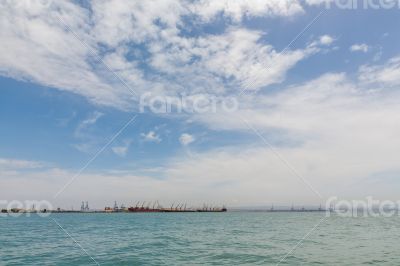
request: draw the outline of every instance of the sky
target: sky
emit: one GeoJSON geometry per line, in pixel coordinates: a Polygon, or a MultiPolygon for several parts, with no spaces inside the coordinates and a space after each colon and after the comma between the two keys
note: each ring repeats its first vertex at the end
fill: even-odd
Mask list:
{"type": "Polygon", "coordinates": [[[92,207],[101,208],[116,201],[130,205],[140,201],[153,202],[157,200],[166,205],[177,202],[199,205],[203,203],[232,206],[256,206],[302,204],[323,204],[331,197],[354,199],[370,196],[382,199],[398,200],[400,166],[397,159],[400,155],[400,55],[398,27],[400,6],[344,6],[345,1],[297,0],[177,1],[173,0],[153,1],[59,1],[25,0],[0,2],[0,187],[2,200],[48,200],[57,208],[79,207],[81,201],[89,201],[92,207]]]}

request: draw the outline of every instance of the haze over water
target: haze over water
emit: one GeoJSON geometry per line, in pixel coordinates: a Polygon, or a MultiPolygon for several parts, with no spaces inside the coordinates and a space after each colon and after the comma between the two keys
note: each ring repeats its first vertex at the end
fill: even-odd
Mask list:
{"type": "Polygon", "coordinates": [[[0,265],[96,265],[96,261],[99,265],[194,265],[198,264],[217,265],[275,265],[281,260],[281,265],[360,265],[364,264],[399,265],[400,259],[397,255],[399,248],[398,236],[400,232],[400,221],[398,217],[340,217],[334,215],[323,220],[325,213],[276,213],[254,212],[229,212],[225,213],[192,213],[90,214],[54,214],[44,218],[36,216],[0,217],[0,265]],[[75,243],[73,238],[81,245],[83,250],[75,243]]]}

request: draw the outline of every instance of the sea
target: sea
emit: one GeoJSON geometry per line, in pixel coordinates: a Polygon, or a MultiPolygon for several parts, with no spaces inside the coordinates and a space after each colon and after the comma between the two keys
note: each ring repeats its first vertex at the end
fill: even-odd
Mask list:
{"type": "Polygon", "coordinates": [[[74,213],[54,213],[46,217],[35,215],[14,217],[10,216],[0,217],[0,265],[400,265],[400,217],[343,217],[336,215],[327,216],[324,212],[229,212],[223,213],[74,213]]]}

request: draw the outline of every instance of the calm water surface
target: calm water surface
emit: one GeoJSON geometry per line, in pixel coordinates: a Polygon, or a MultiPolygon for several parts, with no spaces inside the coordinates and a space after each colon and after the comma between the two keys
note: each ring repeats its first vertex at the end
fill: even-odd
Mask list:
{"type": "Polygon", "coordinates": [[[97,214],[53,214],[46,218],[36,216],[26,217],[0,217],[0,265],[96,265],[95,261],[101,265],[195,265],[199,264],[212,265],[275,265],[291,250],[298,245],[279,265],[400,265],[400,217],[359,218],[329,217],[313,230],[303,242],[298,243],[324,217],[325,213],[268,213],[246,212],[228,212],[226,213],[187,213],[97,214]],[[81,244],[82,250],[72,238],[81,244]],[[59,227],[56,222],[64,228],[66,232],[59,227]]]}

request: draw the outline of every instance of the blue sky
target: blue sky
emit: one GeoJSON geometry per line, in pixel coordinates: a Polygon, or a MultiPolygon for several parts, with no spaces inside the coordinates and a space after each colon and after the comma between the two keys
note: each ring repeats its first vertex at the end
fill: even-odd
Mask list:
{"type": "Polygon", "coordinates": [[[183,199],[194,204],[206,201],[218,204],[238,205],[289,204],[294,201],[306,204],[318,204],[330,196],[353,197],[375,196],[393,198],[398,184],[395,177],[400,170],[394,158],[398,155],[398,132],[400,69],[398,22],[398,8],[384,9],[341,9],[334,5],[328,9],[323,1],[162,1],[130,1],[96,1],[82,5],[75,1],[40,2],[32,0],[17,4],[7,1],[1,4],[0,39],[2,43],[0,57],[0,183],[6,199],[48,199],[58,206],[79,205],[81,200],[88,200],[100,207],[115,200],[127,203],[139,200],[172,202],[183,199]],[[155,113],[148,108],[140,111],[140,98],[151,92],[151,97],[172,98],[199,95],[221,99],[233,98],[239,103],[236,111],[155,113]],[[57,196],[53,196],[73,177],[77,178],[57,196]]]}

